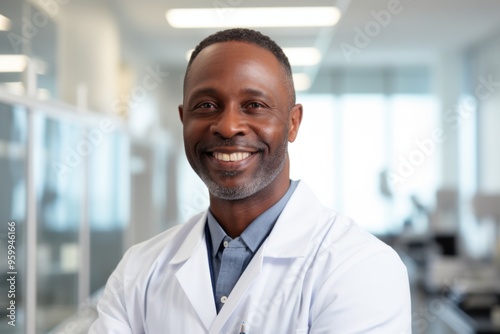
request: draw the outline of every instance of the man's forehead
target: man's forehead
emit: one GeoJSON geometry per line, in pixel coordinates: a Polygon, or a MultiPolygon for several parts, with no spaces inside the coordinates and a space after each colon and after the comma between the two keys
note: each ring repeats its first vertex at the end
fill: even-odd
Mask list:
{"type": "MultiPolygon", "coordinates": [[[[273,52],[262,46],[250,42],[242,41],[224,41],[211,44],[203,48],[195,57],[190,64],[185,77],[183,93],[184,99],[192,95],[193,91],[206,84],[215,85],[221,82],[209,82],[222,76],[248,80],[253,86],[249,88],[256,88],[264,90],[271,88],[274,92],[272,95],[277,94],[286,96],[286,105],[293,105],[295,100],[293,89],[288,73],[285,67],[273,52]],[[245,76],[241,76],[244,72],[245,76]]],[[[233,82],[234,85],[240,86],[239,83],[233,82]]]]}
{"type": "Polygon", "coordinates": [[[222,42],[218,42],[205,47],[197,56],[193,61],[193,65],[201,60],[212,60],[219,57],[228,61],[233,60],[228,57],[235,57],[258,60],[263,62],[278,63],[278,61],[272,52],[258,45],[252,43],[240,41],[226,41],[222,42]]]}
{"type": "Polygon", "coordinates": [[[201,51],[193,61],[189,70],[186,85],[191,86],[189,83],[195,83],[191,80],[195,78],[195,82],[199,82],[200,79],[204,80],[210,78],[214,75],[218,76],[222,73],[237,73],[245,69],[250,75],[253,71],[255,76],[260,72],[261,74],[274,72],[276,76],[281,76],[282,67],[275,57],[273,53],[257,45],[249,43],[237,41],[230,41],[226,42],[219,42],[208,46],[201,51]]]}

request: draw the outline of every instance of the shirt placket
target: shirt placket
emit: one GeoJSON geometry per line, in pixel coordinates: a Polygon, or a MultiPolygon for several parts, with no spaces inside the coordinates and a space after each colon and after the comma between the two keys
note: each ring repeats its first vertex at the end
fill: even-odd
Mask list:
{"type": "Polygon", "coordinates": [[[221,259],[220,268],[216,286],[216,303],[217,311],[218,313],[226,302],[239,277],[245,262],[245,246],[239,238],[232,240],[226,236],[223,240],[219,252],[221,259]]]}

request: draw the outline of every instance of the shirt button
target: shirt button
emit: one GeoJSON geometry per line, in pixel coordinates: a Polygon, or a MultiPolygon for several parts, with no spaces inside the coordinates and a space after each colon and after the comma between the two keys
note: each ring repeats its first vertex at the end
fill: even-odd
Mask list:
{"type": "Polygon", "coordinates": [[[227,300],[227,297],[226,296],[222,296],[221,298],[221,302],[224,304],[227,300]]]}
{"type": "Polygon", "coordinates": [[[228,241],[224,241],[223,244],[226,249],[229,245],[229,242],[228,241]]]}

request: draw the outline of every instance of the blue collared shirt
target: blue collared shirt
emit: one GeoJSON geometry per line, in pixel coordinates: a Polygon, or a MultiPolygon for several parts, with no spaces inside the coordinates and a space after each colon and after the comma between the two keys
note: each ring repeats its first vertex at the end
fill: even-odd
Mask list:
{"type": "MultiPolygon", "coordinates": [[[[283,197],[275,204],[256,218],[242,233],[242,234],[234,239],[230,238],[225,232],[214,217],[209,210],[207,220],[208,228],[206,237],[211,239],[211,247],[209,250],[212,272],[212,283],[217,312],[218,313],[226,301],[229,295],[239,278],[254,255],[270,233],[279,216],[296,188],[299,181],[291,181],[289,188],[283,197]]],[[[210,247],[208,242],[206,247],[210,247]]]]}

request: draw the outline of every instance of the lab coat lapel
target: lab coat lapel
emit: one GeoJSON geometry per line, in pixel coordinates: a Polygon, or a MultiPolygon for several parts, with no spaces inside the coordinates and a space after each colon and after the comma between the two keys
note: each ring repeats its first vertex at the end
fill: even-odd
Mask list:
{"type": "Polygon", "coordinates": [[[291,258],[302,257],[306,255],[314,233],[314,231],[317,227],[317,222],[321,221],[324,209],[308,186],[302,181],[300,181],[295,191],[282,212],[269,236],[263,245],[263,257],[280,258],[291,258]]]}
{"type": "Polygon", "coordinates": [[[204,232],[204,226],[206,222],[206,214],[204,214],[194,227],[179,250],[171,261],[172,264],[185,261],[181,268],[176,272],[176,277],[190,302],[203,323],[208,332],[216,316],[216,312],[211,282],[207,251],[204,232]]]}
{"type": "Polygon", "coordinates": [[[206,222],[207,213],[203,214],[171,262],[176,263],[185,262],[176,274],[176,277],[209,333],[220,333],[224,325],[234,312],[256,278],[262,270],[263,262],[265,257],[278,258],[291,258],[305,256],[316,226],[315,222],[320,221],[323,210],[321,206],[310,189],[304,183],[300,182],[278,220],[270,235],[255,255],[233,289],[225,305],[217,316],[213,296],[204,231],[204,226],[206,222]]]}
{"type": "Polygon", "coordinates": [[[268,257],[273,258],[291,258],[305,256],[310,243],[315,226],[314,222],[318,222],[320,218],[318,212],[322,212],[321,206],[310,189],[303,182],[299,182],[297,188],[284,209],[270,235],[259,249],[233,289],[227,301],[220,311],[211,328],[209,333],[220,333],[225,323],[231,316],[244,296],[251,287],[252,283],[262,270],[264,258],[268,257]]]}
{"type": "Polygon", "coordinates": [[[210,330],[210,333],[220,333],[224,325],[241,301],[254,280],[262,270],[262,264],[263,260],[262,253],[262,246],[255,255],[242,274],[231,292],[227,301],[221,309],[210,330]]]}

